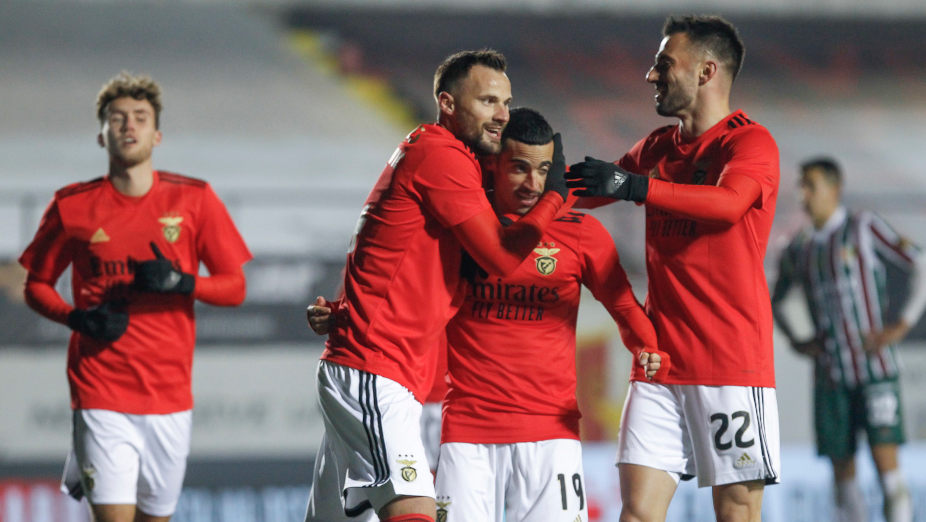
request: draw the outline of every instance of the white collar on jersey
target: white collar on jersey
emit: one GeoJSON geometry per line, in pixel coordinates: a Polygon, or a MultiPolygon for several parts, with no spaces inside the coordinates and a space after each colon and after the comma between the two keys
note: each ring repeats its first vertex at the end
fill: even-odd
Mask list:
{"type": "Polygon", "coordinates": [[[840,205],[833,213],[822,228],[813,230],[813,237],[814,241],[821,242],[827,240],[832,233],[838,228],[841,227],[847,218],[847,210],[844,206],[840,205]]]}

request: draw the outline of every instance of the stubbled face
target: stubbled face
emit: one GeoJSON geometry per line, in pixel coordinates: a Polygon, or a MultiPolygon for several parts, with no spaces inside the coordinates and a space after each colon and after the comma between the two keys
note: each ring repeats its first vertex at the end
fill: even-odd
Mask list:
{"type": "Polygon", "coordinates": [[[497,154],[501,149],[501,134],[509,119],[509,105],[512,97],[510,82],[505,73],[482,65],[475,65],[470,70],[466,78],[461,81],[453,96],[452,105],[455,135],[478,154],[497,154]]]}
{"type": "Polygon", "coordinates": [[[840,186],[830,182],[825,176],[822,170],[815,168],[810,168],[802,173],[800,184],[802,203],[807,214],[815,225],[821,226],[828,220],[840,203],[840,186]]]}
{"type": "Polygon", "coordinates": [[[698,70],[701,64],[699,57],[701,53],[691,44],[687,35],[683,33],[675,33],[664,38],[656,55],[654,64],[646,75],[646,81],[654,85],[656,89],[655,101],[657,113],[663,116],[679,116],[693,111],[699,84],[698,70]]]}
{"type": "Polygon", "coordinates": [[[543,145],[531,145],[508,138],[505,142],[500,154],[495,159],[493,172],[494,184],[494,202],[497,212],[525,214],[535,205],[544,191],[546,179],[552,163],[554,148],[553,142],[543,145]]]}
{"type": "Polygon", "coordinates": [[[153,148],[159,144],[161,139],[161,132],[156,129],[154,109],[148,100],[144,99],[140,100],[128,96],[115,99],[107,107],[107,114],[98,138],[100,145],[106,148],[111,160],[126,167],[130,167],[150,160],[153,148]]]}

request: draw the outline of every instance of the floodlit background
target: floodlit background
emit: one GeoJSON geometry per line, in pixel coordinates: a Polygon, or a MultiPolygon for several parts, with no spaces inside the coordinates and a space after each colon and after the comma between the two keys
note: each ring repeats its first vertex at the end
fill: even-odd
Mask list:
{"type": "MultiPolygon", "coordinates": [[[[0,3],[0,258],[0,521],[84,520],[84,508],[54,490],[69,443],[70,421],[65,373],[66,328],[40,318],[21,303],[22,272],[15,260],[30,240],[54,189],[105,174],[107,156],[96,144],[95,95],[103,83],[121,70],[151,74],[164,88],[163,142],[155,151],[155,167],[209,180],[225,201],[256,258],[247,267],[249,300],[239,309],[198,308],[198,343],[194,380],[196,402],[193,451],[177,521],[301,521],[322,423],[314,398],[314,370],[322,345],[305,327],[303,308],[319,294],[332,294],[361,203],[395,146],[416,123],[436,118],[430,90],[434,68],[448,54],[464,48],[494,47],[508,56],[515,104],[538,108],[563,135],[569,163],[587,155],[614,160],[653,128],[674,122],[654,114],[651,87],[642,80],[657,50],[663,18],[669,13],[719,12],[738,25],[747,47],[745,66],[734,89],[734,105],[770,129],[780,146],[782,170],[778,210],[766,267],[771,282],[784,237],[803,225],[796,188],[796,165],[810,155],[832,154],[845,166],[849,205],[874,209],[919,244],[926,246],[926,173],[921,156],[926,140],[926,4],[913,0],[877,2],[769,0],[751,8],[738,1],[605,0],[468,0],[232,1],[121,2],[49,0],[0,3]]],[[[612,450],[630,363],[609,317],[589,295],[580,315],[579,394],[584,413],[585,461],[591,520],[615,520],[620,506],[612,450]]],[[[830,502],[828,465],[813,455],[810,400],[810,366],[776,336],[776,361],[784,459],[784,484],[766,490],[766,520],[826,520],[830,502]]],[[[911,442],[902,452],[902,466],[914,489],[919,517],[926,517],[926,356],[926,327],[922,321],[903,348],[906,423],[911,442]]],[[[643,212],[631,204],[617,204],[593,211],[610,229],[641,300],[644,296],[643,212]]],[[[670,511],[671,520],[712,520],[709,493],[684,485],[670,511]]],[[[859,462],[874,521],[880,517],[878,489],[870,464],[859,462]]]]}

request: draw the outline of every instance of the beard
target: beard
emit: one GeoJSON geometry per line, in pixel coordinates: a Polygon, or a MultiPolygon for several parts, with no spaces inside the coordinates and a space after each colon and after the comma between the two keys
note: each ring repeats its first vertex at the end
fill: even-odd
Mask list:
{"type": "Polygon", "coordinates": [[[471,133],[469,133],[461,139],[473,152],[479,155],[493,155],[501,152],[502,147],[500,142],[492,141],[490,137],[484,132],[482,128],[478,128],[471,133]]]}
{"type": "Polygon", "coordinates": [[[661,100],[656,103],[656,113],[663,116],[676,116],[682,109],[691,105],[694,100],[694,94],[678,86],[673,87],[667,87],[661,100]]]}

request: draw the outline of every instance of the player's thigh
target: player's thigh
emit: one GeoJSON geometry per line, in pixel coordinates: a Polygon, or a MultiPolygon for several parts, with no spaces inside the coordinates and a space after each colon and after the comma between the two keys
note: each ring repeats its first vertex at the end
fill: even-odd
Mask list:
{"type": "Polygon", "coordinates": [[[641,521],[656,521],[665,520],[670,503],[676,489],[680,476],[676,474],[654,468],[632,464],[619,464],[620,489],[622,504],[621,520],[634,522],[641,521]]]}
{"type": "Polygon", "coordinates": [[[634,381],[630,383],[623,409],[618,441],[617,464],[633,464],[666,471],[674,474],[678,477],[689,478],[694,475],[694,463],[683,409],[672,387],[660,384],[634,381]]]}
{"type": "Polygon", "coordinates": [[[347,515],[341,501],[344,483],[344,474],[338,467],[339,463],[345,461],[336,457],[336,449],[324,433],[316,455],[305,520],[307,522],[334,522],[339,521],[370,522],[379,520],[368,501],[356,507],[347,515]]]}
{"type": "Polygon", "coordinates": [[[861,391],[861,396],[863,415],[861,420],[865,429],[869,443],[873,446],[885,444],[898,445],[905,443],[904,421],[901,404],[900,384],[896,379],[872,383],[864,386],[861,391]]]}
{"type": "Polygon", "coordinates": [[[588,519],[581,447],[580,441],[572,439],[555,439],[542,441],[512,444],[512,469],[505,496],[507,507],[507,522],[556,522],[588,519]]]}
{"type": "Polygon", "coordinates": [[[73,411],[73,446],[83,492],[90,504],[135,505],[137,496],[137,485],[140,466],[140,452],[143,445],[143,437],[129,415],[105,410],[78,410],[73,411]]]}
{"type": "Polygon", "coordinates": [[[349,512],[369,502],[377,512],[398,497],[434,497],[433,477],[430,470],[420,431],[421,405],[406,388],[388,378],[323,361],[319,364],[318,383],[319,401],[325,421],[326,436],[336,449],[334,453],[339,473],[343,473],[346,498],[344,509],[349,512]]]}
{"type": "Polygon", "coordinates": [[[509,445],[498,444],[444,443],[440,447],[440,464],[437,469],[436,490],[436,500],[438,519],[448,522],[477,520],[484,521],[502,521],[504,517],[504,495],[511,462],[509,445]]]}
{"type": "Polygon", "coordinates": [[[853,457],[857,448],[857,440],[856,433],[857,423],[855,419],[858,408],[854,408],[852,394],[849,390],[831,385],[824,381],[814,385],[814,420],[817,451],[819,455],[829,457],[834,460],[847,460],[853,457]]]}
{"type": "Polygon", "coordinates": [[[173,514],[181,494],[187,459],[190,449],[192,426],[192,410],[169,414],[136,416],[136,420],[144,437],[144,444],[140,453],[140,469],[138,485],[137,505],[140,512],[155,517],[163,517],[173,514]]]}
{"type": "Polygon", "coordinates": [[[780,451],[777,400],[774,388],[727,386],[678,385],[678,394],[683,395],[686,423],[690,435],[699,486],[704,487],[758,480],[770,483],[778,483],[780,474],[780,451]]]}
{"type": "Polygon", "coordinates": [[[90,506],[94,522],[138,522],[140,516],[136,517],[136,505],[108,504],[95,504],[90,506]]]}
{"type": "Polygon", "coordinates": [[[761,518],[761,509],[765,483],[764,479],[714,486],[712,490],[713,503],[717,520],[727,522],[758,522],[761,518]]]}

